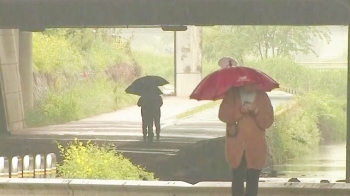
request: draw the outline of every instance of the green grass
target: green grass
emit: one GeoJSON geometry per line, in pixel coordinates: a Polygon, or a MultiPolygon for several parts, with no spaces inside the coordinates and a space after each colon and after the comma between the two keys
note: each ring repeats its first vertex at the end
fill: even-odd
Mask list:
{"type": "Polygon", "coordinates": [[[138,62],[142,68],[142,75],[157,75],[162,77],[166,79],[172,84],[174,83],[174,57],[171,55],[164,54],[151,52],[147,51],[135,51],[135,56],[138,62]]]}
{"type": "Polygon", "coordinates": [[[191,116],[203,111],[211,108],[216,106],[220,104],[221,101],[212,101],[214,102],[210,102],[193,108],[185,112],[178,114],[175,118],[179,120],[179,119],[183,119],[191,116]]]}
{"type": "Polygon", "coordinates": [[[32,110],[26,111],[26,125],[30,127],[50,125],[53,124],[60,124],[85,118],[103,113],[115,111],[121,108],[135,104],[137,100],[137,96],[129,95],[124,92],[126,85],[116,84],[103,75],[89,80],[83,81],[62,90],[51,90],[45,99],[41,100],[37,107],[32,110]]]}

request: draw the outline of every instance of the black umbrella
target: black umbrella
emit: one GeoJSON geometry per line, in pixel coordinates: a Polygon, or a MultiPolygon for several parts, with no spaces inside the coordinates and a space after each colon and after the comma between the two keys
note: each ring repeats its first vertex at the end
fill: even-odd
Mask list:
{"type": "Polygon", "coordinates": [[[147,94],[158,94],[158,95],[162,94],[162,92],[158,87],[158,86],[162,86],[170,83],[165,79],[159,76],[145,76],[140,78],[139,78],[132,83],[125,91],[126,93],[133,94],[141,96],[147,94]]]}
{"type": "Polygon", "coordinates": [[[147,95],[156,94],[158,95],[163,94],[161,90],[156,86],[146,86],[142,87],[141,85],[135,85],[131,84],[125,91],[126,93],[131,94],[137,95],[140,96],[147,95]]]}
{"type": "Polygon", "coordinates": [[[132,84],[138,85],[157,86],[163,86],[167,84],[169,84],[169,82],[165,79],[159,76],[155,76],[149,75],[150,76],[146,76],[136,79],[132,84]]]}

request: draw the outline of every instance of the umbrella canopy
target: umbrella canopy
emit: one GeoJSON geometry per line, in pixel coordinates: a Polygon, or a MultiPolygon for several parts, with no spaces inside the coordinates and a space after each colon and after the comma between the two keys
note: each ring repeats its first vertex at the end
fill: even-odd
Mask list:
{"type": "Polygon", "coordinates": [[[215,100],[222,99],[228,90],[233,87],[237,87],[242,86],[246,84],[254,84],[258,85],[259,90],[265,91],[267,92],[279,87],[279,84],[273,79],[266,74],[260,71],[255,69],[242,66],[237,67],[230,67],[218,70],[210,74],[201,81],[190,96],[191,99],[202,100],[215,100]]]}
{"type": "Polygon", "coordinates": [[[132,84],[124,91],[129,94],[139,95],[137,96],[154,95],[159,95],[163,94],[161,90],[156,86],[147,86],[135,85],[132,84]]]}
{"type": "Polygon", "coordinates": [[[165,79],[159,76],[145,76],[140,78],[139,78],[132,83],[125,91],[127,93],[142,96],[142,95],[151,94],[155,94],[159,95],[163,93],[162,92],[158,87],[158,86],[162,86],[170,83],[165,79]]]}
{"type": "Polygon", "coordinates": [[[150,76],[145,76],[137,79],[131,84],[138,85],[155,86],[163,86],[170,83],[165,79],[159,76],[148,75],[150,76]]]}

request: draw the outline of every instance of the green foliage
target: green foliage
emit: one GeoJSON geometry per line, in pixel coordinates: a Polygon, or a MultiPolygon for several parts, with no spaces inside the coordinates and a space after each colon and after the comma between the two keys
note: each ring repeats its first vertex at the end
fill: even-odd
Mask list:
{"type": "Polygon", "coordinates": [[[136,103],[136,97],[125,93],[125,81],[134,78],[138,72],[140,63],[143,74],[156,74],[166,77],[171,83],[173,80],[173,63],[171,55],[167,56],[158,55],[148,52],[137,52],[137,59],[133,59],[128,43],[124,41],[117,35],[112,36],[108,29],[49,29],[42,33],[33,33],[34,62],[36,66],[36,75],[44,76],[44,82],[39,82],[37,89],[46,88],[50,89],[38,103],[36,108],[26,111],[26,122],[28,126],[38,126],[62,123],[116,110],[136,103]],[[93,74],[87,79],[82,76],[82,71],[87,71],[93,74]],[[44,86],[47,79],[49,86],[44,86]],[[109,80],[112,76],[114,81],[109,80]]]}
{"type": "Polygon", "coordinates": [[[283,86],[285,87],[298,89],[299,91],[306,92],[312,92],[314,91],[321,92],[328,95],[329,94],[334,96],[340,99],[345,99],[346,95],[347,83],[347,69],[333,69],[319,70],[306,67],[296,63],[290,58],[267,58],[267,59],[251,61],[247,62],[247,65],[261,70],[271,76],[283,86]]]}
{"type": "MultiPolygon", "coordinates": [[[[296,63],[290,58],[285,58],[279,57],[281,58],[269,58],[261,60],[256,60],[247,62],[246,65],[260,70],[264,72],[273,78],[277,81],[283,86],[291,88],[304,89],[306,83],[308,83],[310,78],[308,79],[309,69],[296,63]]],[[[316,74],[317,71],[318,70],[309,70],[316,74]]]]}
{"type": "Polygon", "coordinates": [[[59,34],[55,36],[40,34],[42,33],[33,33],[33,58],[34,64],[36,68],[39,72],[45,73],[60,72],[72,72],[81,71],[83,67],[83,62],[82,57],[77,48],[71,45],[65,38],[65,37],[59,34]]]}
{"type": "Polygon", "coordinates": [[[313,152],[312,150],[317,148],[320,142],[324,143],[344,141],[346,134],[346,113],[344,110],[346,104],[341,102],[332,95],[328,95],[318,92],[311,92],[302,96],[298,96],[294,101],[281,106],[277,110],[274,124],[268,131],[268,140],[271,154],[275,163],[280,163],[284,162],[288,159],[292,159],[313,152]]]}
{"type": "Polygon", "coordinates": [[[106,78],[107,77],[102,75],[89,79],[83,80],[72,86],[64,89],[60,91],[56,90],[51,90],[47,96],[39,103],[37,108],[28,112],[26,116],[26,122],[28,126],[33,126],[54,124],[67,122],[80,119],[85,118],[102,113],[114,111],[115,110],[135,103],[137,97],[132,95],[126,94],[123,90],[127,87],[121,84],[117,84],[106,78]]]}
{"type": "Polygon", "coordinates": [[[247,57],[251,55],[258,57],[262,59],[269,57],[288,56],[294,53],[300,52],[305,54],[314,53],[311,42],[312,38],[316,37],[330,42],[329,30],[324,27],[308,27],[286,26],[218,26],[216,27],[210,27],[204,28],[204,39],[209,41],[204,42],[203,48],[205,55],[204,55],[207,60],[215,60],[227,55],[236,57],[241,62],[247,57]]]}
{"type": "Polygon", "coordinates": [[[300,106],[309,114],[317,117],[317,124],[320,130],[323,142],[333,142],[344,141],[346,138],[346,104],[345,100],[340,99],[330,94],[326,94],[318,92],[311,92],[305,95],[297,97],[298,102],[300,106]]]}
{"type": "Polygon", "coordinates": [[[115,64],[120,62],[127,61],[128,59],[124,51],[117,50],[119,49],[115,45],[102,42],[101,43],[97,43],[91,47],[88,51],[84,52],[83,54],[85,61],[85,67],[89,70],[105,70],[109,67],[114,65],[115,64]]]}
{"type": "Polygon", "coordinates": [[[145,51],[137,51],[133,53],[135,53],[135,57],[138,61],[139,63],[142,67],[142,75],[157,75],[163,77],[169,81],[171,83],[175,82],[174,81],[174,57],[171,55],[167,55],[157,54],[145,51]]]}
{"type": "Polygon", "coordinates": [[[320,139],[320,134],[319,130],[317,126],[317,117],[313,113],[309,113],[309,111],[302,108],[299,104],[294,102],[292,106],[288,105],[282,106],[278,111],[282,112],[276,116],[274,125],[269,129],[267,133],[269,145],[269,149],[275,163],[281,163],[293,158],[310,153],[312,150],[318,146],[320,139]]]}
{"type": "Polygon", "coordinates": [[[275,123],[268,133],[271,152],[274,160],[279,163],[311,152],[311,149],[317,148],[319,142],[326,143],[344,141],[346,133],[346,108],[347,70],[341,69],[320,70],[308,68],[298,64],[288,57],[284,58],[268,58],[261,60],[250,61],[245,64],[263,71],[278,81],[282,86],[296,89],[304,94],[296,97],[294,101],[280,108],[286,111],[276,115],[275,123]]]}
{"type": "Polygon", "coordinates": [[[100,146],[93,144],[89,141],[85,144],[82,142],[76,139],[65,148],[59,144],[58,145],[61,155],[64,159],[62,164],[58,166],[58,173],[61,177],[71,179],[98,179],[121,180],[155,180],[154,174],[147,172],[142,168],[138,166],[133,165],[131,161],[126,158],[120,153],[118,153],[113,145],[104,145],[100,146]]]}

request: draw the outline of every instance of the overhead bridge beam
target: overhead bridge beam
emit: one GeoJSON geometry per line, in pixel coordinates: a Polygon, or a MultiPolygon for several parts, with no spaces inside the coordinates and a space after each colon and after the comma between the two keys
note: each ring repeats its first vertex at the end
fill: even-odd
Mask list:
{"type": "Polygon", "coordinates": [[[165,0],[161,1],[157,0],[0,0],[0,28],[16,28],[34,30],[45,28],[62,27],[104,27],[134,25],[348,25],[350,21],[350,0],[165,0]]]}

